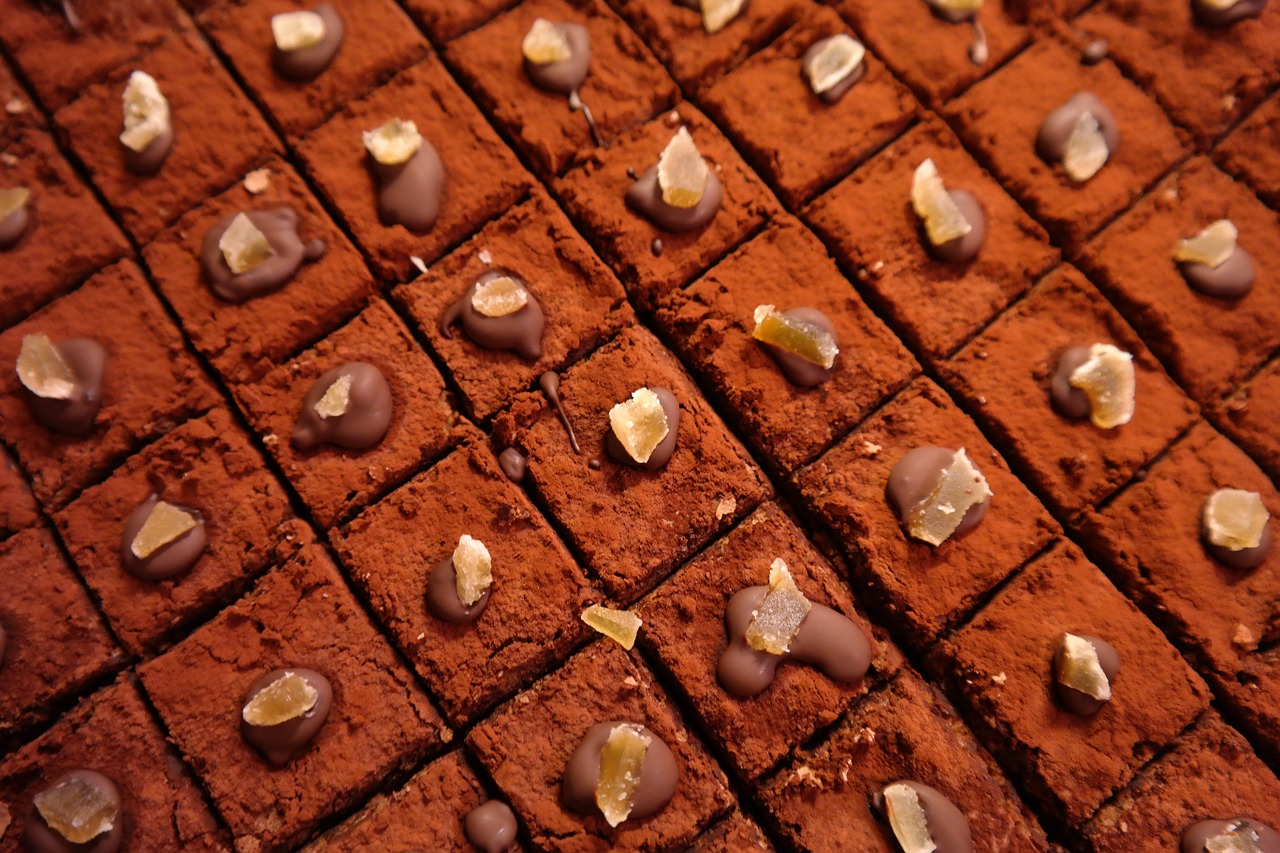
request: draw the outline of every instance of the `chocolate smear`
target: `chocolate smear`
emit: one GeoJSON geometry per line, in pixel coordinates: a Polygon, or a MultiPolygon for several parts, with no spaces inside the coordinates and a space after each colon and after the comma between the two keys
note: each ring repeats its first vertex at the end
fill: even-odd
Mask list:
{"type": "Polygon", "coordinates": [[[29,205],[23,205],[0,219],[0,251],[5,251],[15,246],[26,232],[32,221],[29,205]]]}
{"type": "Polygon", "coordinates": [[[201,262],[213,290],[222,300],[237,303],[271,292],[290,282],[304,261],[313,261],[323,257],[327,247],[323,240],[313,240],[304,244],[297,234],[298,216],[292,208],[282,207],[264,211],[254,211],[245,213],[255,227],[264,234],[271,248],[271,255],[248,271],[236,274],[229,268],[218,243],[238,213],[230,214],[216,222],[205,235],[200,254],[201,262]]]}
{"type": "Polygon", "coordinates": [[[569,437],[571,446],[575,454],[581,454],[581,449],[571,422],[564,408],[559,394],[560,378],[558,374],[552,371],[546,371],[539,378],[539,386],[545,397],[566,429],[569,437]]]}
{"type": "Polygon", "coordinates": [[[122,565],[128,574],[141,580],[156,581],[171,578],[188,571],[200,557],[207,543],[207,535],[203,520],[199,512],[185,507],[174,505],[177,509],[195,517],[195,526],[145,556],[136,555],[133,546],[137,537],[161,499],[156,494],[152,494],[134,510],[126,521],[122,535],[121,552],[122,565]]]}
{"type": "Polygon", "coordinates": [[[1205,295],[1226,300],[1240,299],[1252,289],[1256,276],[1255,264],[1250,254],[1238,245],[1229,257],[1217,267],[1202,263],[1186,261],[1178,262],[1179,270],[1190,287],[1205,295]]]}
{"type": "Polygon", "coordinates": [[[404,163],[384,164],[370,157],[372,169],[379,182],[378,207],[380,221],[387,225],[399,224],[416,233],[424,233],[430,230],[438,217],[445,180],[445,169],[436,149],[424,138],[417,151],[404,163]]]}
{"type": "Polygon", "coordinates": [[[464,817],[464,832],[469,842],[485,853],[504,853],[515,841],[517,830],[517,822],[514,814],[507,804],[499,800],[490,800],[473,809],[464,817]]]}
{"type": "Polygon", "coordinates": [[[306,747],[319,731],[327,718],[332,706],[332,688],[326,677],[315,671],[303,668],[276,669],[264,675],[255,682],[245,696],[242,705],[246,705],[259,693],[276,681],[291,673],[301,678],[318,694],[315,705],[302,715],[274,725],[252,725],[241,718],[241,732],[245,740],[254,747],[275,767],[282,767],[306,747]]]}
{"type": "Polygon", "coordinates": [[[676,449],[680,410],[679,403],[673,392],[666,388],[654,387],[650,389],[658,398],[666,418],[668,433],[654,449],[646,463],[637,463],[620,443],[612,429],[608,429],[605,436],[606,450],[611,459],[618,463],[647,470],[658,470],[666,465],[676,449]]]}
{"type": "Polygon", "coordinates": [[[1070,385],[1070,379],[1075,371],[1090,359],[1090,349],[1086,347],[1071,347],[1061,355],[1051,381],[1051,401],[1055,410],[1065,417],[1077,420],[1089,419],[1093,406],[1088,396],[1083,390],[1070,385]]]}
{"type": "Polygon", "coordinates": [[[362,450],[375,446],[382,440],[389,426],[393,410],[393,397],[387,381],[379,368],[366,362],[348,362],[326,372],[314,382],[304,399],[301,410],[292,434],[292,444],[299,450],[308,451],[323,443],[347,449],[362,450]],[[348,382],[346,410],[339,414],[323,415],[316,409],[331,388],[340,381],[348,382]]]}
{"type": "Polygon", "coordinates": [[[122,799],[118,787],[111,779],[99,772],[85,769],[77,769],[57,777],[36,796],[41,796],[69,783],[83,785],[93,790],[95,797],[112,807],[115,815],[111,828],[86,841],[78,843],[69,840],[58,830],[50,826],[34,803],[26,817],[22,839],[23,849],[29,853],[115,853],[121,849],[125,835],[122,799]]]}
{"type": "Polygon", "coordinates": [[[1119,139],[1118,125],[1112,112],[1093,93],[1081,92],[1073,96],[1046,116],[1039,129],[1036,141],[1036,149],[1039,156],[1048,163],[1060,163],[1063,159],[1068,141],[1080,117],[1087,113],[1096,120],[1108,150],[1112,155],[1117,150],[1119,139]]]}
{"type": "MultiPolygon", "coordinates": [[[[974,848],[968,820],[960,810],[943,794],[929,785],[911,780],[901,780],[891,784],[905,784],[914,790],[918,797],[925,817],[930,837],[935,845],[935,853],[973,853],[974,848]]],[[[884,793],[878,792],[871,796],[871,806],[880,818],[887,820],[884,793]]]]}
{"type": "Polygon", "coordinates": [[[126,169],[134,174],[143,176],[155,174],[165,162],[173,146],[174,138],[172,127],[168,127],[140,151],[136,151],[121,143],[120,148],[123,154],[126,169]]]}
{"type": "Polygon", "coordinates": [[[494,268],[484,273],[471,285],[463,296],[446,310],[441,320],[439,329],[442,337],[452,339],[451,325],[460,320],[463,332],[470,341],[488,350],[514,350],[522,357],[531,361],[540,358],[542,353],[541,342],[545,326],[545,317],[538,301],[521,277],[506,269],[494,268]],[[524,289],[527,299],[526,304],[511,314],[495,317],[487,316],[474,309],[473,298],[478,287],[489,282],[508,277],[524,289]]]}
{"type": "Polygon", "coordinates": [[[527,459],[520,451],[513,447],[507,447],[498,455],[498,464],[505,476],[511,481],[517,483],[522,482],[527,470],[527,459]]]}
{"type": "Polygon", "coordinates": [[[1241,0],[1225,8],[1202,0],[1191,0],[1192,13],[1200,24],[1207,27],[1227,27],[1244,20],[1261,15],[1267,4],[1267,0],[1241,0]]]}
{"type": "MultiPolygon", "coordinates": [[[[627,721],[615,720],[595,724],[586,733],[567,764],[561,782],[561,802],[568,808],[578,813],[600,815],[600,810],[596,803],[596,790],[599,779],[600,753],[614,727],[621,725],[631,725],[627,721]]],[[[674,756],[667,744],[656,734],[646,727],[640,727],[643,734],[650,739],[634,793],[633,804],[628,820],[645,817],[662,810],[674,795],[679,779],[679,770],[674,756]]]]}
{"type": "MultiPolygon", "coordinates": [[[[887,496],[904,526],[908,525],[912,510],[929,497],[934,492],[946,471],[955,459],[955,450],[936,446],[923,446],[909,450],[891,471],[886,490],[887,496]]],[[[960,523],[948,538],[953,539],[978,526],[989,509],[990,501],[990,496],[985,501],[970,507],[960,523]]]]}
{"type": "MultiPolygon", "coordinates": [[[[1102,700],[1062,683],[1060,677],[1065,661],[1066,645],[1064,637],[1055,650],[1053,661],[1053,683],[1057,694],[1063,706],[1070,712],[1079,716],[1090,716],[1096,713],[1107,704],[1107,700],[1102,700]]],[[[1113,684],[1120,669],[1120,659],[1118,653],[1112,645],[1098,638],[1082,634],[1075,634],[1092,645],[1096,653],[1099,665],[1106,677],[1109,684],[1113,684]]]]}
{"type": "Polygon", "coordinates": [[[75,377],[75,388],[67,399],[44,398],[26,389],[27,404],[35,420],[52,431],[74,437],[83,436],[91,430],[102,403],[102,384],[107,358],[105,349],[95,341],[88,339],[73,339],[53,344],[75,377]]]}
{"type": "Polygon", "coordinates": [[[273,45],[273,66],[280,77],[295,82],[306,82],[315,78],[328,67],[338,52],[344,37],[344,24],[336,9],[328,3],[320,3],[314,10],[324,22],[324,36],[316,44],[286,52],[273,45]]]}
{"type": "Polygon", "coordinates": [[[962,263],[973,259],[978,253],[985,241],[987,233],[985,214],[980,202],[968,191],[961,189],[948,190],[948,194],[959,209],[970,228],[969,232],[957,238],[935,245],[924,235],[922,240],[928,252],[939,261],[950,263],[962,263]]]}
{"type": "Polygon", "coordinates": [[[487,588],[478,600],[470,606],[464,605],[459,597],[457,589],[457,574],[451,554],[435,566],[428,578],[426,597],[428,608],[432,614],[443,621],[456,624],[465,624],[475,621],[487,607],[492,587],[487,588]]]}
{"type": "Polygon", "coordinates": [[[1215,850],[1230,849],[1255,850],[1259,853],[1280,853],[1280,833],[1256,819],[1247,817],[1239,817],[1228,819],[1214,819],[1201,821],[1188,828],[1183,835],[1180,847],[1181,853],[1211,853],[1215,850]],[[1209,842],[1224,837],[1237,843],[1234,848],[1217,845],[1211,849],[1209,842]]]}
{"type": "Polygon", "coordinates": [[[709,171],[704,192],[697,204],[689,208],[676,207],[664,202],[658,178],[658,168],[656,164],[649,168],[628,188],[625,198],[627,205],[662,230],[672,233],[686,233],[700,229],[712,220],[720,207],[723,196],[723,186],[714,169],[709,171]]]}

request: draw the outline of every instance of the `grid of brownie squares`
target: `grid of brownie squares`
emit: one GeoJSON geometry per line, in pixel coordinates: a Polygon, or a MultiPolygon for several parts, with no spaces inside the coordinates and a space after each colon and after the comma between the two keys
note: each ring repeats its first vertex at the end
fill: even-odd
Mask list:
{"type": "Polygon", "coordinates": [[[1280,93],[1270,97],[1239,125],[1214,149],[1213,156],[1224,169],[1239,178],[1273,208],[1280,208],[1280,93]]]}

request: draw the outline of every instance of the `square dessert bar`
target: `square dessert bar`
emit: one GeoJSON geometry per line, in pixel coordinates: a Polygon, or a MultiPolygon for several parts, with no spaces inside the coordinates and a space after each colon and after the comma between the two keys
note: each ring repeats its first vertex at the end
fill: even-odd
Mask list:
{"type": "Polygon", "coordinates": [[[565,93],[545,91],[534,84],[524,66],[521,43],[536,19],[584,25],[589,35],[591,56],[586,77],[577,91],[594,118],[599,134],[606,143],[672,106],[679,98],[679,89],[644,44],[602,0],[529,0],[448,45],[446,57],[479,103],[543,179],[562,174],[571,164],[584,158],[597,146],[583,113],[571,109],[565,93]]]}
{"type": "Polygon", "coordinates": [[[539,188],[531,197],[501,216],[414,281],[395,290],[393,294],[411,316],[419,333],[426,339],[460,389],[469,414],[485,421],[507,405],[514,393],[532,387],[542,372],[561,369],[602,344],[636,319],[620,282],[575,230],[555,203],[539,188]],[[471,285],[490,270],[502,270],[519,276],[545,316],[540,357],[530,360],[513,350],[489,350],[471,341],[459,323],[452,324],[446,338],[440,328],[450,307],[466,296],[471,285]]]}
{"type": "Polygon", "coordinates": [[[1171,380],[1123,319],[1076,269],[1063,265],[1040,282],[1031,293],[949,360],[938,365],[945,383],[1022,469],[1022,474],[1054,510],[1069,518],[1099,503],[1130,479],[1190,425],[1198,409],[1171,380]],[[1088,419],[1072,420],[1058,413],[1052,406],[1050,384],[1062,354],[1071,347],[1089,347],[1095,343],[1110,344],[1133,356],[1136,388],[1134,413],[1131,422],[1112,429],[1097,428],[1088,419]]]}
{"type": "Polygon", "coordinates": [[[683,689],[716,744],[730,757],[733,766],[746,780],[760,777],[787,754],[837,718],[872,685],[894,672],[901,661],[897,651],[875,638],[870,627],[854,609],[854,602],[836,572],[776,503],[767,503],[691,561],[640,603],[636,610],[644,622],[638,640],[647,649],[651,649],[683,689]],[[775,681],[756,697],[738,698],[726,692],[717,679],[718,662],[727,645],[726,610],[730,597],[748,586],[768,585],[771,565],[775,559],[784,559],[801,593],[813,603],[825,605],[850,618],[871,644],[873,668],[860,682],[844,683],[831,679],[812,665],[785,661],[778,669],[775,681]]]}
{"type": "Polygon", "coordinates": [[[1176,130],[1160,107],[1107,60],[1091,66],[1081,63],[1079,54],[1050,36],[1027,49],[981,84],[940,109],[957,123],[959,133],[1012,195],[1024,204],[1062,246],[1079,244],[1143,193],[1184,154],[1183,131],[1176,130]],[[1078,93],[1094,93],[1115,117],[1120,141],[1098,173],[1083,183],[1071,181],[1060,164],[1047,163],[1036,151],[1037,134],[1045,117],[1078,93]]]}
{"type": "Polygon", "coordinates": [[[124,661],[92,602],[60,550],[51,532],[41,524],[22,531],[0,543],[0,577],[6,578],[6,594],[0,598],[0,632],[5,637],[0,657],[0,750],[22,730],[53,715],[59,704],[124,661]]]}
{"type": "Polygon", "coordinates": [[[974,609],[984,596],[1046,545],[1059,528],[973,424],[935,383],[923,377],[900,393],[820,459],[796,473],[793,479],[800,501],[832,529],[849,555],[855,590],[862,602],[893,628],[899,641],[914,648],[924,647],[974,609]],[[993,495],[988,513],[977,527],[935,546],[909,538],[885,492],[892,469],[909,451],[922,446],[939,446],[954,450],[962,449],[987,480],[993,495]]]}
{"type": "Polygon", "coordinates": [[[394,0],[364,0],[357,4],[335,3],[344,27],[344,38],[330,64],[312,80],[300,82],[282,78],[273,67],[274,43],[270,19],[277,14],[315,9],[311,0],[248,0],[217,4],[197,14],[196,21],[223,54],[256,101],[263,106],[269,118],[291,141],[318,125],[349,101],[359,98],[427,54],[430,46],[394,0]]]}
{"type": "Polygon", "coordinates": [[[434,56],[402,72],[362,100],[350,102],[326,124],[308,134],[297,146],[307,172],[341,217],[380,278],[392,281],[408,280],[419,274],[411,255],[430,265],[449,249],[519,201],[534,181],[434,56]],[[372,160],[362,140],[362,132],[373,131],[395,117],[414,122],[425,143],[437,150],[446,174],[438,218],[427,233],[415,233],[401,224],[387,225],[380,220],[378,210],[378,181],[371,168],[372,160]]]}
{"type": "Polygon", "coordinates": [[[540,849],[599,851],[614,849],[650,853],[681,848],[733,804],[725,776],[694,737],[684,728],[678,713],[634,653],[629,654],[611,640],[601,638],[574,657],[561,669],[540,681],[472,729],[466,740],[490,773],[501,792],[526,825],[534,845],[540,849]],[[612,829],[600,814],[586,815],[571,811],[560,801],[561,786],[566,764],[588,730],[597,723],[617,721],[646,726],[669,747],[675,758],[679,776],[674,796],[661,810],[648,817],[629,820],[612,829]]]}
{"type": "Polygon", "coordinates": [[[250,594],[161,656],[140,667],[141,681],[175,742],[194,767],[237,840],[237,848],[270,851],[291,847],[306,839],[327,818],[361,801],[384,781],[420,761],[448,733],[434,709],[346,587],[334,564],[319,545],[306,545],[288,563],[265,576],[250,594]],[[333,689],[332,706],[318,733],[286,766],[275,768],[241,736],[241,710],[249,690],[262,675],[290,666],[311,669],[325,676],[333,689]]]}
{"type": "Polygon", "coordinates": [[[459,3],[454,0],[404,0],[403,5],[437,45],[450,41],[484,23],[502,11],[516,6],[521,0],[470,0],[466,3],[459,3]]]}
{"type": "Polygon", "coordinates": [[[27,816],[33,808],[33,798],[62,775],[75,770],[94,770],[111,778],[122,796],[122,850],[227,851],[229,840],[206,803],[190,773],[166,742],[166,737],[149,712],[132,676],[126,675],[88,698],[50,729],[0,763],[0,816],[0,846],[13,851],[19,849],[27,816]]]}
{"type": "Polygon", "coordinates": [[[233,81],[206,43],[196,34],[176,34],[109,74],[104,81],[87,87],[80,96],[55,114],[53,119],[75,156],[82,162],[95,185],[138,243],[144,244],[198,203],[238,180],[241,175],[278,152],[279,142],[255,107],[233,81]],[[134,70],[151,74],[169,104],[173,141],[169,154],[155,174],[137,175],[126,166],[126,149],[119,137],[123,127],[122,95],[134,70]]]}
{"type": "Polygon", "coordinates": [[[287,363],[281,364],[257,382],[235,387],[235,393],[254,429],[322,528],[332,527],[410,476],[422,463],[438,457],[452,444],[459,417],[437,369],[389,305],[379,298],[347,324],[287,363]],[[307,393],[323,374],[348,362],[368,362],[380,370],[390,389],[392,404],[390,423],[383,438],[367,450],[357,450],[324,443],[311,450],[299,450],[291,440],[307,393]]]}
{"type": "Polygon", "coordinates": [[[912,781],[931,786],[952,802],[967,819],[975,851],[1008,851],[1012,853],[1029,853],[1048,849],[1043,830],[1019,802],[989,756],[983,752],[946,699],[911,671],[904,671],[891,683],[858,704],[819,744],[802,751],[759,790],[758,797],[771,812],[779,832],[798,849],[820,853],[854,850],[870,853],[897,853],[899,849],[888,826],[871,811],[870,798],[895,781],[912,781]]]}
{"type": "Polygon", "coordinates": [[[1227,171],[1242,180],[1273,208],[1280,207],[1280,94],[1270,97],[1220,143],[1213,152],[1214,159],[1227,171]]]}
{"type": "Polygon", "coordinates": [[[1230,396],[1207,409],[1207,414],[1216,426],[1247,451],[1271,476],[1280,478],[1280,424],[1274,415],[1280,408],[1280,360],[1272,360],[1230,396]]]}
{"type": "Polygon", "coordinates": [[[1174,377],[1203,406],[1232,391],[1280,348],[1280,330],[1274,321],[1280,314],[1280,291],[1274,285],[1270,259],[1280,257],[1280,218],[1248,191],[1199,157],[1180,168],[1090,242],[1084,249],[1081,265],[1090,271],[1099,288],[1131,322],[1174,377]],[[1239,299],[1216,298],[1191,288],[1172,256],[1180,240],[1193,237],[1219,219],[1229,219],[1239,230],[1238,246],[1253,257],[1259,278],[1249,292],[1239,299]]]}
{"type": "Polygon", "coordinates": [[[494,422],[498,446],[514,447],[528,458],[527,479],[579,556],[610,596],[625,604],[638,598],[719,532],[745,515],[769,493],[768,481],[710,407],[675,358],[645,329],[635,326],[565,373],[559,390],[564,416],[573,425],[582,453],[575,452],[555,409],[538,393],[524,394],[494,422]],[[681,406],[675,449],[667,464],[656,471],[619,464],[606,451],[605,436],[611,430],[609,410],[643,388],[671,390],[681,406]]]}
{"type": "Polygon", "coordinates": [[[261,172],[256,172],[185,215],[144,249],[144,256],[159,290],[173,307],[194,347],[204,354],[228,383],[256,381],[277,364],[325,335],[358,311],[374,291],[374,282],[360,256],[291,167],[274,160],[261,172]],[[327,245],[324,256],[313,262],[304,262],[290,281],[276,290],[236,304],[215,295],[199,257],[206,232],[224,218],[245,212],[268,211],[288,207],[298,215],[297,235],[305,243],[320,238],[327,245]],[[264,190],[257,180],[265,173],[267,184],[264,190]]]}
{"type": "Polygon", "coordinates": [[[1147,761],[1177,737],[1209,704],[1209,690],[1158,629],[1142,615],[1072,543],[1061,543],[1031,563],[965,626],[939,644],[931,662],[972,711],[971,720],[1007,769],[1054,819],[1076,827],[1083,823],[1147,761]],[[1112,644],[1121,664],[1112,684],[1110,700],[1092,716],[1074,715],[1063,706],[1052,681],[1054,654],[1065,633],[1095,637],[1112,644]]]}
{"type": "Polygon", "coordinates": [[[0,186],[10,188],[25,187],[29,192],[27,230],[12,247],[0,252],[0,328],[8,327],[48,301],[74,288],[87,276],[119,258],[129,250],[128,240],[99,204],[91,191],[61,154],[51,136],[39,129],[17,129],[0,137],[0,186]]]}
{"type": "Polygon", "coordinates": [[[869,300],[892,318],[912,345],[931,359],[949,354],[1020,295],[1058,258],[1043,229],[966,153],[953,132],[938,119],[926,119],[808,207],[803,215],[857,281],[869,300]],[[976,257],[963,263],[936,260],[927,247],[928,239],[912,204],[913,173],[927,159],[932,159],[947,189],[969,191],[983,207],[987,236],[976,257]]]}
{"type": "Polygon", "coordinates": [[[104,482],[91,488],[54,516],[74,563],[97,597],[120,643],[131,653],[142,653],[242,593],[271,559],[274,548],[282,538],[282,527],[292,515],[287,494],[265,467],[264,461],[226,411],[218,409],[183,425],[135,455],[104,482]],[[132,513],[150,496],[199,513],[207,538],[207,546],[192,569],[169,580],[145,581],[128,574],[122,566],[123,530],[132,513]]]}
{"type": "Polygon", "coordinates": [[[0,539],[35,524],[39,517],[37,506],[29,485],[15,462],[9,454],[0,447],[0,539]]]}
{"type": "MultiPolygon", "coordinates": [[[[777,201],[710,121],[686,102],[676,109],[617,138],[608,149],[597,149],[583,165],[573,170],[552,185],[573,220],[621,278],[633,300],[643,309],[651,309],[657,298],[697,277],[779,211],[777,201]],[[635,180],[632,176],[656,165],[662,152],[682,125],[687,128],[709,168],[715,171],[723,185],[723,200],[713,219],[699,230],[678,234],[663,230],[625,204],[625,194],[635,180]]],[[[657,0],[677,11],[683,11],[669,0],[657,0]]]]}
{"type": "Polygon", "coordinates": [[[86,486],[102,478],[136,448],[168,432],[176,425],[215,406],[215,390],[133,261],[125,260],[101,270],[77,290],[59,298],[23,322],[0,335],[0,421],[5,422],[5,438],[32,481],[33,492],[48,512],[62,506],[86,486]],[[74,339],[93,339],[106,350],[106,364],[102,383],[101,406],[87,435],[76,437],[57,434],[36,421],[28,408],[28,392],[20,383],[15,367],[24,336],[44,334],[56,343],[74,339]]]}
{"type": "Polygon", "coordinates": [[[578,616],[586,606],[600,600],[570,554],[522,490],[505,476],[483,438],[478,435],[335,533],[335,545],[354,582],[365,592],[378,618],[393,632],[398,644],[440,702],[452,723],[465,724],[482,710],[511,695],[566,655],[588,632],[578,616]],[[453,624],[435,617],[427,605],[427,580],[438,564],[450,558],[464,534],[484,543],[491,556],[493,581],[485,609],[473,623],[453,624]]]}
{"type": "Polygon", "coordinates": [[[690,286],[666,295],[655,315],[657,324],[709,388],[757,455],[784,475],[813,458],[918,373],[918,365],[902,344],[863,302],[852,285],[841,275],[819,241],[794,218],[784,215],[690,286]],[[755,309],[762,305],[774,305],[779,312],[802,306],[820,310],[832,321],[839,350],[827,381],[815,387],[802,387],[790,381],[765,346],[753,338],[755,309]]]}

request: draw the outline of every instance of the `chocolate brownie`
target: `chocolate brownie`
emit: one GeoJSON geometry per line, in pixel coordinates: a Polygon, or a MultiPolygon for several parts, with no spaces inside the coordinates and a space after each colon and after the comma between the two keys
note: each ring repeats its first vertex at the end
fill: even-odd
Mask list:
{"type": "Polygon", "coordinates": [[[1225,170],[1239,178],[1258,193],[1261,198],[1274,208],[1280,207],[1280,94],[1270,97],[1220,143],[1213,152],[1214,158],[1225,170]]]}
{"type": "Polygon", "coordinates": [[[1272,360],[1231,395],[1208,409],[1207,413],[1218,427],[1252,455],[1273,477],[1280,477],[1280,425],[1273,415],[1280,402],[1280,360],[1272,360]]]}
{"type": "Polygon", "coordinates": [[[8,453],[0,448],[0,538],[34,525],[39,517],[38,510],[29,485],[14,461],[8,453]]]}

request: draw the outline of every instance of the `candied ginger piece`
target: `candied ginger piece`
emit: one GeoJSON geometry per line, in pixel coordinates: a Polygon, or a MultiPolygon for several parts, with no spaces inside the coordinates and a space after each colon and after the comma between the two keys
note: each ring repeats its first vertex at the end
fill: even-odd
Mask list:
{"type": "Polygon", "coordinates": [[[528,301],[528,293],[521,283],[509,276],[499,276],[477,283],[471,298],[472,308],[479,314],[489,317],[501,317],[510,315],[524,308],[528,301]]]}
{"type": "Polygon", "coordinates": [[[852,74],[864,61],[866,50],[862,44],[847,34],[840,33],[823,40],[822,45],[806,64],[804,70],[811,89],[816,95],[820,95],[837,86],[852,74]]]}
{"type": "Polygon", "coordinates": [[[826,369],[830,369],[839,351],[834,338],[830,333],[814,324],[790,317],[783,313],[776,311],[774,305],[762,305],[755,308],[754,317],[756,325],[752,335],[755,339],[797,356],[826,369]]]}
{"type": "Polygon", "coordinates": [[[256,227],[248,215],[242,212],[235,217],[219,240],[219,248],[228,266],[235,275],[249,271],[272,255],[271,245],[265,234],[256,227]]]}
{"type": "Polygon", "coordinates": [[[958,13],[976,11],[982,7],[984,0],[928,0],[930,5],[945,12],[958,13]]]}
{"type": "Polygon", "coordinates": [[[640,726],[632,724],[620,724],[612,729],[607,740],[601,749],[599,771],[595,797],[596,803],[610,826],[615,827],[622,823],[630,815],[648,747],[651,739],[640,726]]]}
{"type": "Polygon", "coordinates": [[[389,120],[375,130],[363,132],[362,137],[366,149],[377,162],[384,165],[396,165],[408,161],[419,149],[423,140],[413,121],[400,119],[396,117],[389,120]]]}
{"type": "Polygon", "coordinates": [[[274,41],[279,50],[287,52],[297,50],[317,44],[324,39],[326,31],[323,16],[311,11],[297,11],[273,15],[271,19],[271,27],[274,41]]]}
{"type": "Polygon", "coordinates": [[[1062,163],[1068,177],[1077,182],[1084,182],[1095,176],[1109,158],[1109,149],[1097,118],[1086,111],[1077,120],[1066,142],[1062,163]]]}
{"type": "Polygon", "coordinates": [[[930,833],[926,814],[918,793],[913,787],[905,783],[899,782],[887,786],[883,792],[886,817],[903,853],[932,853],[938,849],[930,833]]]}
{"type": "Polygon", "coordinates": [[[772,654],[779,655],[787,653],[790,646],[812,606],[796,585],[785,562],[780,558],[773,560],[770,570],[769,590],[747,629],[745,636],[746,641],[752,648],[772,654]]]}
{"type": "Polygon", "coordinates": [[[1206,501],[1203,510],[1203,523],[1209,540],[1213,545],[1235,551],[1254,548],[1261,544],[1263,534],[1270,515],[1263,504],[1259,493],[1230,488],[1216,490],[1206,501]]]}
{"type": "Polygon", "coordinates": [[[1058,679],[1061,684],[1085,694],[1098,701],[1108,701],[1111,697],[1111,690],[1108,678],[1102,668],[1095,648],[1089,641],[1068,633],[1063,637],[1063,652],[1061,669],[1058,674],[1058,679]]]}
{"type": "Polygon", "coordinates": [[[481,542],[464,533],[460,538],[452,557],[456,580],[456,588],[459,600],[464,606],[469,607],[478,601],[492,584],[492,561],[488,548],[481,542]]]}
{"type": "Polygon", "coordinates": [[[962,447],[954,455],[933,492],[923,501],[911,510],[908,519],[908,530],[911,536],[932,545],[939,545],[951,536],[960,525],[969,509],[984,502],[993,495],[984,476],[972,463],[962,447]]]}
{"type": "Polygon", "coordinates": [[[537,18],[522,41],[522,53],[525,59],[536,65],[545,65],[570,59],[572,55],[572,48],[561,27],[543,18],[537,18]]]}
{"type": "Polygon", "coordinates": [[[1194,237],[1180,240],[1173,255],[1176,262],[1200,263],[1213,268],[1219,267],[1233,255],[1237,247],[1238,230],[1232,222],[1223,218],[1209,225],[1194,237]]]}
{"type": "Polygon", "coordinates": [[[1131,420],[1135,407],[1136,379],[1131,355],[1110,344],[1093,344],[1090,349],[1089,359],[1073,371],[1069,379],[1070,385],[1083,391],[1090,398],[1092,423],[1099,428],[1110,429],[1126,424],[1131,420]]]}
{"type": "Polygon", "coordinates": [[[301,717],[311,711],[318,702],[319,692],[301,676],[291,672],[287,672],[252,697],[243,708],[242,715],[244,722],[254,726],[273,726],[301,717]]]}
{"type": "Polygon", "coordinates": [[[670,206],[680,208],[691,208],[697,205],[702,198],[709,178],[709,169],[697,148],[687,128],[681,127],[662,152],[658,165],[658,180],[662,193],[662,200],[670,206]]]}
{"type": "Polygon", "coordinates": [[[350,404],[350,392],[353,380],[350,374],[340,374],[326,390],[321,398],[313,407],[317,415],[323,419],[343,416],[347,411],[350,404]]]}
{"type": "Polygon", "coordinates": [[[581,620],[598,632],[609,637],[628,650],[632,649],[643,620],[633,611],[616,610],[600,605],[593,605],[582,612],[581,620]]]}
{"type": "Polygon", "coordinates": [[[700,0],[700,9],[702,14],[704,29],[709,34],[717,33],[735,19],[746,4],[746,0],[700,0]]]}
{"type": "Polygon", "coordinates": [[[155,79],[143,71],[133,71],[130,76],[123,95],[124,129],[119,138],[125,146],[136,152],[143,152],[154,140],[170,130],[170,108],[155,79]]]}
{"type": "Polygon", "coordinates": [[[129,547],[136,558],[144,559],[196,527],[199,522],[194,515],[178,507],[163,501],[158,501],[153,508],[129,547]]]}
{"type": "Polygon", "coordinates": [[[924,223],[931,244],[938,246],[964,236],[972,231],[972,226],[966,219],[946,188],[932,159],[927,158],[918,166],[913,175],[911,194],[913,209],[924,223]]]}
{"type": "Polygon", "coordinates": [[[666,414],[657,395],[645,386],[633,392],[629,400],[617,404],[610,409],[609,418],[614,434],[628,455],[639,464],[647,463],[653,452],[670,432],[666,414]]]}
{"type": "Polygon", "coordinates": [[[117,816],[117,805],[108,795],[97,787],[81,779],[74,777],[51,789],[39,792],[33,799],[34,805],[48,826],[70,843],[84,844],[113,829],[117,816]]]}
{"type": "Polygon", "coordinates": [[[0,188],[0,220],[13,213],[24,208],[29,204],[30,192],[26,187],[16,187],[12,188],[0,188]]]}
{"type": "Polygon", "coordinates": [[[37,334],[23,337],[16,365],[17,373],[22,384],[35,395],[44,399],[70,400],[79,385],[76,377],[56,346],[47,335],[37,334]]]}

